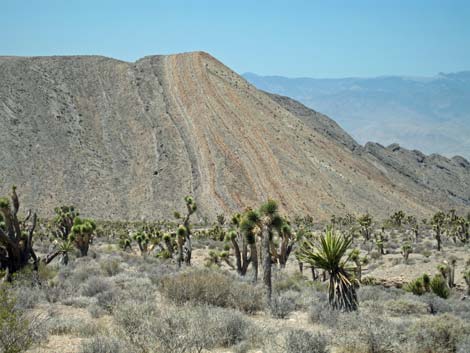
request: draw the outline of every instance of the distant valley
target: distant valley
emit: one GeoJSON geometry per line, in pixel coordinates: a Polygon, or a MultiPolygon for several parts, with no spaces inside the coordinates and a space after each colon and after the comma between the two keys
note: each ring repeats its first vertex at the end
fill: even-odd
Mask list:
{"type": "Polygon", "coordinates": [[[466,158],[470,157],[470,71],[449,74],[439,74],[434,77],[407,77],[393,76],[370,78],[321,79],[305,78],[289,78],[277,76],[260,76],[250,73],[243,74],[244,78],[261,90],[287,96],[297,100],[309,107],[328,115],[338,123],[361,144],[372,141],[386,145],[397,143],[407,148],[420,150],[428,154],[437,153],[450,157],[460,155],[466,158]]]}

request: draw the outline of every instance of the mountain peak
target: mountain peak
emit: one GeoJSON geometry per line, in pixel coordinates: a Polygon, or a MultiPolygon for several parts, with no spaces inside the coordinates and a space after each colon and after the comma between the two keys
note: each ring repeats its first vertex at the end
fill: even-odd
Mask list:
{"type": "Polygon", "coordinates": [[[437,167],[441,180],[446,175],[446,183],[417,184],[420,174],[400,164],[413,166],[407,153],[371,152],[360,146],[330,118],[286,97],[271,95],[256,89],[233,71],[203,51],[179,54],[147,57],[132,63],[96,56],[86,57],[12,58],[0,61],[0,125],[0,159],[10,168],[0,168],[1,193],[14,183],[23,193],[24,205],[50,212],[59,204],[75,204],[86,215],[107,219],[167,218],[184,207],[183,197],[192,194],[198,203],[199,217],[215,218],[216,214],[239,211],[248,206],[255,207],[269,197],[278,200],[283,211],[293,215],[312,215],[318,219],[329,219],[331,214],[362,213],[374,210],[386,216],[398,208],[421,216],[435,211],[436,206],[460,208],[469,207],[469,176],[462,176],[460,161],[437,161],[429,163],[428,174],[437,167]],[[447,189],[457,196],[448,197],[447,189]]]}

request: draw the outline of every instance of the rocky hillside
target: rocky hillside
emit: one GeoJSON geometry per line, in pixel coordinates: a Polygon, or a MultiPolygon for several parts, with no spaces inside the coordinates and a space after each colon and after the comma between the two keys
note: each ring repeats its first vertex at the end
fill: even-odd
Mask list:
{"type": "Polygon", "coordinates": [[[440,208],[470,208],[470,166],[466,160],[424,155],[394,147],[386,148],[376,145],[360,146],[329,118],[285,97],[270,95],[255,88],[238,75],[206,53],[196,52],[178,55],[146,57],[132,64],[104,57],[0,57],[0,192],[5,193],[11,184],[17,184],[26,205],[33,206],[41,215],[48,216],[55,205],[75,203],[85,214],[105,219],[130,219],[170,217],[174,210],[183,210],[183,196],[193,193],[199,205],[199,216],[212,218],[217,214],[256,205],[269,197],[279,200],[284,211],[292,215],[310,214],[323,219],[333,214],[369,212],[385,216],[397,208],[424,216],[440,208]]]}

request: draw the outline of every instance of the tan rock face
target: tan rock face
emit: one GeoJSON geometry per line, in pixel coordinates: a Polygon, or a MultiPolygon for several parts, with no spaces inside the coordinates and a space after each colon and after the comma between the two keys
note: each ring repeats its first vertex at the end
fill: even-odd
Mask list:
{"type": "Polygon", "coordinates": [[[214,217],[221,212],[230,212],[257,205],[269,197],[279,201],[284,211],[293,216],[310,214],[323,219],[333,214],[370,212],[376,215],[386,215],[399,208],[421,216],[442,207],[464,208],[469,206],[470,172],[461,160],[446,160],[463,170],[450,170],[460,185],[451,192],[461,194],[449,198],[444,190],[436,193],[433,188],[441,188],[436,180],[431,188],[398,173],[396,166],[390,166],[382,155],[359,146],[329,118],[310,110],[287,98],[272,96],[258,90],[208,54],[197,52],[185,54],[147,57],[132,64],[102,57],[76,57],[0,58],[0,191],[5,194],[12,183],[17,185],[26,206],[34,207],[42,216],[50,215],[54,206],[73,203],[87,215],[105,219],[131,219],[171,217],[174,210],[183,210],[183,196],[193,193],[198,203],[200,216],[214,217]]]}

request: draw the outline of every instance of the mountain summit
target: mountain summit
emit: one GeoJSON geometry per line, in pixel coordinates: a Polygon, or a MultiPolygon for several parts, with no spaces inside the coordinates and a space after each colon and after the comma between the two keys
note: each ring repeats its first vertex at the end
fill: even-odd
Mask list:
{"type": "Polygon", "coordinates": [[[376,215],[388,215],[399,208],[417,215],[427,215],[441,208],[469,209],[470,205],[470,164],[463,158],[450,159],[435,155],[429,156],[394,145],[388,147],[372,144],[362,147],[329,118],[286,97],[269,94],[257,89],[240,76],[206,53],[193,52],[166,56],[150,56],[132,63],[96,56],[46,57],[0,57],[0,178],[2,195],[13,184],[17,185],[25,205],[29,205],[44,215],[49,215],[57,204],[74,204],[86,214],[105,219],[132,219],[170,217],[174,211],[183,209],[183,196],[193,194],[199,204],[199,216],[214,218],[216,214],[233,211],[256,205],[268,198],[278,199],[283,210],[291,215],[312,215],[322,220],[334,214],[371,212],[376,215]]]}

